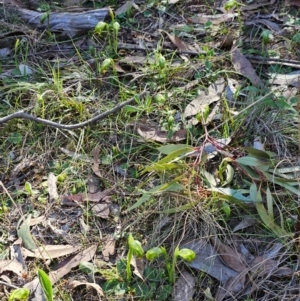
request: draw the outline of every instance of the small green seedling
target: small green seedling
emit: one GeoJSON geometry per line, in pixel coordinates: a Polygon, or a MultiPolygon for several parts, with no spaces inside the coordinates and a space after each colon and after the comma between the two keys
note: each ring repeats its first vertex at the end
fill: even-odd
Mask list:
{"type": "Polygon", "coordinates": [[[44,295],[47,301],[53,301],[53,290],[51,281],[49,277],[43,270],[39,269],[38,271],[38,275],[39,281],[41,285],[44,295]]]}
{"type": "Polygon", "coordinates": [[[178,246],[174,250],[172,263],[169,257],[165,248],[163,247],[155,247],[147,251],[146,256],[146,258],[150,261],[151,261],[157,258],[162,255],[164,258],[168,275],[168,279],[170,283],[174,283],[175,281],[175,269],[178,258],[179,257],[189,262],[193,261],[195,259],[196,255],[194,251],[190,249],[184,248],[180,250],[178,246]]]}
{"type": "Polygon", "coordinates": [[[132,273],[130,264],[133,257],[133,256],[142,257],[144,253],[141,243],[137,240],[134,240],[132,234],[129,234],[128,239],[128,243],[129,249],[127,257],[126,272],[127,277],[127,281],[130,282],[132,278],[132,273]]]}
{"type": "Polygon", "coordinates": [[[28,299],[30,292],[27,288],[19,288],[12,291],[9,296],[8,301],[15,301],[17,300],[22,301],[26,301],[28,299]]]}

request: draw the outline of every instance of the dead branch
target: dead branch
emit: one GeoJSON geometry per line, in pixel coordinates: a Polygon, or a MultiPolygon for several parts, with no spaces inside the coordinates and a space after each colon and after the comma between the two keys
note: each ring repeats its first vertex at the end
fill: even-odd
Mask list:
{"type": "MultiPolygon", "coordinates": [[[[92,118],[80,123],[71,125],[67,125],[55,122],[45,119],[37,117],[27,113],[23,110],[16,112],[2,118],[0,118],[0,124],[6,123],[10,120],[18,118],[27,119],[31,120],[35,122],[41,123],[51,127],[68,130],[80,128],[88,125],[95,122],[103,119],[107,116],[111,114],[115,113],[122,109],[125,106],[130,104],[134,102],[136,98],[134,97],[133,97],[117,105],[113,108],[109,110],[99,114],[92,118]]],[[[146,93],[146,91],[141,92],[143,93],[138,94],[138,97],[143,97],[146,93]]]]}
{"type": "Polygon", "coordinates": [[[80,12],[73,13],[69,12],[57,13],[50,13],[47,17],[46,13],[42,13],[30,10],[18,8],[17,12],[22,20],[23,20],[33,27],[40,29],[48,29],[51,31],[57,31],[66,33],[68,36],[73,37],[85,31],[89,30],[94,29],[98,22],[103,21],[107,17],[109,13],[109,9],[107,8],[91,10],[80,12]],[[43,18],[45,20],[42,22],[43,18]]]}

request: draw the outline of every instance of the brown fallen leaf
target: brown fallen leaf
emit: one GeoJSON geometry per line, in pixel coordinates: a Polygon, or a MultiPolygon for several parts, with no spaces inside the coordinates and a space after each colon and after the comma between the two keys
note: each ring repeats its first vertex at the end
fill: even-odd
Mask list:
{"type": "Polygon", "coordinates": [[[27,272],[26,271],[23,267],[23,266],[19,261],[15,260],[4,260],[0,261],[0,274],[1,274],[6,271],[12,272],[19,276],[20,277],[22,277],[23,273],[27,272]]]}
{"type": "MultiPolygon", "coordinates": [[[[60,279],[71,271],[71,269],[77,267],[82,262],[87,262],[91,260],[94,256],[96,252],[97,248],[97,244],[92,246],[82,251],[75,255],[69,257],[64,260],[60,263],[58,265],[55,270],[50,272],[48,276],[49,276],[51,282],[54,284],[60,279]]],[[[28,283],[24,285],[24,289],[25,288],[29,289],[30,293],[35,292],[35,296],[36,300],[44,300],[40,297],[44,295],[43,294],[41,286],[39,283],[39,280],[37,276],[35,279],[28,283]]]]}
{"type": "Polygon", "coordinates": [[[232,48],[231,57],[232,63],[236,71],[238,72],[249,79],[252,83],[254,85],[258,87],[263,87],[263,83],[257,75],[249,60],[246,58],[234,44],[232,48]]]}
{"type": "Polygon", "coordinates": [[[192,298],[195,292],[195,277],[192,276],[189,272],[185,271],[184,271],[180,273],[180,277],[177,280],[173,288],[173,292],[172,293],[173,297],[172,301],[188,301],[192,300],[192,298]]]}
{"type": "Polygon", "coordinates": [[[115,251],[115,244],[116,242],[114,238],[110,235],[106,240],[106,241],[105,245],[102,250],[102,254],[105,261],[109,261],[109,256],[114,255],[115,251]]]}
{"type": "Polygon", "coordinates": [[[188,18],[189,22],[199,24],[197,23],[204,24],[210,22],[214,25],[218,25],[225,22],[231,21],[235,20],[233,19],[239,14],[235,13],[226,13],[224,14],[209,15],[203,14],[198,14],[189,19],[188,18]]]}
{"type": "Polygon", "coordinates": [[[93,287],[99,294],[99,295],[104,296],[103,290],[102,289],[98,284],[94,283],[85,282],[74,280],[70,280],[67,285],[67,286],[69,289],[73,289],[79,286],[84,285],[93,287]]]}
{"type": "Polygon", "coordinates": [[[144,281],[143,272],[144,274],[144,264],[143,259],[137,258],[138,257],[133,257],[131,261],[131,265],[134,267],[133,273],[137,276],[144,281]]]}
{"type": "Polygon", "coordinates": [[[217,301],[221,301],[225,298],[230,296],[233,297],[238,293],[242,291],[245,288],[246,274],[243,272],[241,273],[235,277],[232,277],[227,280],[224,284],[218,287],[217,293],[215,299],[217,301]]]}
{"type": "Polygon", "coordinates": [[[239,224],[234,227],[233,232],[236,232],[242,230],[255,224],[256,223],[256,219],[251,216],[244,216],[240,222],[239,224]]]}
{"type": "Polygon", "coordinates": [[[93,162],[92,169],[95,174],[99,177],[102,178],[102,175],[99,170],[99,164],[100,160],[99,159],[100,145],[97,145],[93,151],[92,154],[93,158],[93,162]]]}
{"type": "Polygon", "coordinates": [[[168,132],[155,129],[155,128],[150,126],[146,124],[139,124],[137,130],[140,135],[141,136],[145,139],[147,140],[151,140],[163,143],[170,142],[176,142],[181,141],[186,139],[187,135],[187,131],[184,129],[179,130],[174,133],[170,139],[168,139],[168,132]]]}
{"type": "Polygon", "coordinates": [[[175,35],[172,35],[165,31],[162,31],[166,33],[171,41],[179,50],[186,51],[191,51],[192,49],[192,47],[185,43],[186,42],[181,41],[179,37],[175,35]]]}
{"type": "Polygon", "coordinates": [[[56,176],[52,173],[49,173],[48,178],[47,184],[48,184],[49,201],[50,203],[55,202],[58,198],[57,186],[56,184],[57,180],[56,176]]]}
{"type": "Polygon", "coordinates": [[[113,187],[102,191],[101,191],[94,193],[80,193],[72,195],[67,196],[69,195],[63,197],[63,201],[69,201],[82,202],[86,201],[93,202],[99,202],[109,195],[114,189],[114,187],[113,187]]]}
{"type": "Polygon", "coordinates": [[[100,202],[102,203],[94,204],[91,208],[95,216],[100,217],[104,219],[105,219],[109,218],[110,210],[110,204],[106,202],[100,202]]]}
{"type": "Polygon", "coordinates": [[[31,251],[23,247],[22,248],[22,252],[24,256],[45,259],[52,259],[57,258],[71,254],[77,252],[80,248],[79,246],[65,245],[44,245],[39,247],[33,251],[31,251]]]}
{"type": "Polygon", "coordinates": [[[241,272],[245,270],[246,268],[245,261],[246,263],[244,256],[237,251],[226,244],[221,242],[217,237],[212,237],[210,240],[216,249],[219,254],[219,255],[227,266],[237,272],[241,272]]]}
{"type": "Polygon", "coordinates": [[[261,2],[257,4],[247,5],[240,6],[242,11],[255,10],[263,6],[266,6],[274,4],[276,1],[277,0],[272,0],[269,2],[261,2]]]}

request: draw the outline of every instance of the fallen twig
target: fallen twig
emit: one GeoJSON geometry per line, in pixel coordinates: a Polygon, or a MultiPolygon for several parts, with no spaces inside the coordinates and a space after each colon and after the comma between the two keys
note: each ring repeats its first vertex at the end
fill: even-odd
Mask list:
{"type": "MultiPolygon", "coordinates": [[[[0,124],[6,123],[10,120],[18,118],[28,119],[36,122],[44,124],[51,127],[68,130],[80,128],[95,122],[103,119],[107,116],[111,114],[115,113],[122,109],[123,107],[132,103],[135,101],[135,97],[133,97],[117,105],[113,108],[109,110],[99,114],[92,118],[80,123],[68,125],[55,122],[45,119],[37,117],[27,113],[23,110],[16,112],[2,118],[0,118],[0,124]]],[[[146,93],[146,91],[141,92],[143,93],[138,94],[138,97],[143,97],[146,93]]]]}

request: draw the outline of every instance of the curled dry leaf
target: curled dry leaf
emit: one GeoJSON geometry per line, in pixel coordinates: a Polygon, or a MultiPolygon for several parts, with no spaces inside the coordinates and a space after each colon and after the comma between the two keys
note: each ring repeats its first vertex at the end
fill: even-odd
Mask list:
{"type": "Polygon", "coordinates": [[[232,248],[226,244],[221,242],[217,237],[212,237],[211,240],[212,243],[216,249],[218,251],[219,255],[227,266],[232,269],[238,272],[246,271],[245,270],[246,268],[245,263],[246,261],[243,255],[241,254],[236,250],[232,248]]]}
{"type": "Polygon", "coordinates": [[[19,276],[20,277],[22,277],[22,274],[26,271],[21,263],[16,260],[3,260],[1,261],[0,262],[0,274],[1,274],[6,271],[12,272],[19,276]]]}
{"type": "Polygon", "coordinates": [[[208,116],[204,122],[205,125],[212,121],[216,113],[217,113],[218,107],[215,103],[217,103],[220,99],[221,94],[225,87],[225,82],[223,78],[219,78],[216,82],[210,85],[208,89],[208,92],[202,91],[193,101],[189,103],[185,109],[183,116],[188,119],[188,123],[195,125],[200,122],[195,116],[198,114],[204,113],[208,106],[210,107],[214,106],[210,111],[208,116]]]}
{"type": "Polygon", "coordinates": [[[232,63],[236,71],[240,73],[244,76],[248,78],[252,83],[254,85],[258,87],[263,87],[263,83],[257,75],[249,60],[245,57],[235,45],[234,44],[232,48],[231,57],[232,63]]]}
{"type": "Polygon", "coordinates": [[[93,151],[92,156],[93,154],[93,162],[92,169],[95,174],[96,175],[101,178],[102,178],[102,175],[99,170],[99,159],[100,145],[97,145],[93,151]]]}
{"type": "Polygon", "coordinates": [[[215,248],[207,241],[203,239],[198,239],[181,245],[181,248],[188,248],[193,250],[196,254],[196,258],[191,263],[187,262],[186,265],[193,268],[204,272],[218,280],[222,283],[224,283],[231,277],[235,278],[238,274],[237,272],[228,267],[221,261],[215,248]]]}
{"type": "Polygon", "coordinates": [[[109,236],[106,241],[105,245],[102,250],[102,254],[105,261],[109,261],[109,256],[114,255],[115,251],[115,243],[116,243],[115,239],[111,236],[109,236]]]}
{"type": "Polygon", "coordinates": [[[259,8],[264,6],[268,6],[273,4],[277,1],[276,0],[272,0],[269,2],[262,2],[255,4],[249,5],[251,4],[247,5],[242,5],[241,8],[242,11],[255,10],[259,8]]]}
{"type": "Polygon", "coordinates": [[[109,218],[110,210],[110,204],[106,202],[103,202],[96,204],[91,207],[92,210],[95,216],[100,217],[104,219],[105,219],[109,218]]]}
{"type": "Polygon", "coordinates": [[[87,282],[83,282],[75,280],[70,280],[67,285],[67,286],[69,289],[73,289],[79,286],[84,285],[92,287],[102,296],[104,296],[103,290],[102,289],[98,284],[94,283],[87,282]]]}
{"type": "Polygon", "coordinates": [[[144,280],[143,276],[144,272],[144,264],[143,259],[137,258],[138,257],[133,257],[131,261],[131,265],[135,268],[134,269],[133,273],[141,279],[144,280]]]}
{"type": "Polygon", "coordinates": [[[189,273],[186,271],[180,272],[180,276],[176,282],[173,289],[173,301],[191,301],[195,291],[195,277],[194,277],[189,273]]]}
{"type": "Polygon", "coordinates": [[[180,50],[185,51],[189,51],[193,50],[191,46],[190,46],[186,43],[182,41],[181,40],[178,36],[169,34],[168,32],[164,31],[168,36],[172,43],[180,50]]]}
{"type": "Polygon", "coordinates": [[[176,142],[181,141],[186,139],[187,135],[187,131],[184,129],[179,130],[174,133],[171,138],[168,139],[168,132],[155,129],[155,128],[145,124],[140,124],[137,129],[138,132],[143,138],[147,140],[151,140],[163,143],[170,142],[176,142]]]}
{"type": "Polygon", "coordinates": [[[242,230],[251,226],[255,224],[256,223],[256,219],[251,216],[244,216],[240,222],[239,224],[234,227],[233,232],[236,232],[242,230]]]}
{"type": "Polygon", "coordinates": [[[236,13],[228,13],[224,14],[208,15],[202,14],[198,14],[189,19],[189,22],[199,24],[197,23],[204,24],[210,22],[214,25],[218,25],[225,22],[229,21],[233,21],[234,19],[238,14],[236,13]]]}
{"type": "Polygon", "coordinates": [[[47,184],[48,184],[49,201],[51,202],[55,202],[58,198],[57,186],[56,184],[57,180],[56,176],[52,173],[49,173],[48,178],[47,184]]]}
{"type": "Polygon", "coordinates": [[[40,258],[45,260],[46,259],[52,259],[57,258],[71,254],[77,252],[80,248],[79,246],[73,247],[75,246],[67,245],[44,245],[39,247],[33,251],[31,251],[25,248],[22,248],[22,252],[24,256],[29,257],[40,258]]]}
{"type": "Polygon", "coordinates": [[[82,202],[86,201],[93,202],[98,202],[102,200],[110,194],[114,189],[114,187],[113,187],[102,191],[101,191],[94,193],[80,193],[68,196],[64,196],[63,199],[63,201],[69,201],[82,202]]]}

